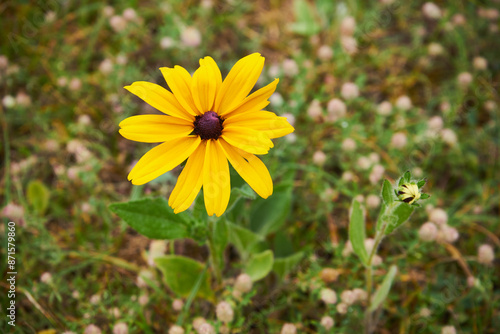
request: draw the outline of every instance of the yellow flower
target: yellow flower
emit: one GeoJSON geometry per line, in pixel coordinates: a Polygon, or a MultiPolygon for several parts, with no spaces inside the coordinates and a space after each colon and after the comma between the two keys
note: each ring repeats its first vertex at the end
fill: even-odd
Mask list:
{"type": "Polygon", "coordinates": [[[144,184],[171,170],[188,159],[169,198],[169,204],[176,214],[187,209],[192,203],[203,185],[205,206],[209,215],[221,216],[226,210],[230,195],[230,178],[228,161],[247,183],[263,198],[269,197],[273,191],[272,179],[266,167],[256,154],[266,154],[273,145],[271,139],[287,135],[295,130],[284,118],[263,110],[269,103],[268,99],[276,89],[278,79],[249,95],[261,73],[265,59],[257,52],[241,59],[236,63],[223,82],[218,66],[211,57],[200,58],[200,66],[192,76],[183,68],[179,66],[172,68],[164,67],[160,69],[171,91],[150,82],[138,81],[124,88],[129,91],[166,115],[142,115],[129,117],[120,123],[120,134],[130,140],[151,143],[163,142],[149,151],[137,162],[127,178],[135,185],[144,184]]]}
{"type": "Polygon", "coordinates": [[[417,185],[413,183],[409,183],[407,184],[403,184],[403,185],[399,187],[398,195],[399,195],[401,200],[409,204],[411,204],[420,199],[421,195],[420,191],[417,185]]]}

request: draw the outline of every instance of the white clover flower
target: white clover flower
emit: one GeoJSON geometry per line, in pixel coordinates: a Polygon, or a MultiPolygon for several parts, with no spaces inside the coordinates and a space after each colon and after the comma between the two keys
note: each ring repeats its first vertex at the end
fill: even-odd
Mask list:
{"type": "Polygon", "coordinates": [[[327,157],[325,153],[322,151],[316,151],[313,155],[312,160],[315,165],[319,166],[323,166],[326,161],[327,157]]]}
{"type": "Polygon", "coordinates": [[[452,147],[456,145],[458,141],[457,135],[455,133],[452,129],[446,128],[441,131],[441,139],[447,144],[452,147]]]}
{"type": "Polygon", "coordinates": [[[473,65],[475,69],[480,70],[486,70],[488,66],[488,63],[486,59],[482,57],[475,57],[473,60],[473,65]]]}
{"type": "Polygon", "coordinates": [[[356,149],[357,145],[354,139],[350,138],[346,138],[342,143],[341,146],[344,151],[353,151],[356,149]]]}
{"type": "Polygon", "coordinates": [[[319,101],[317,100],[313,100],[309,106],[307,110],[307,115],[308,113],[309,117],[315,121],[320,121],[322,116],[322,109],[319,101]]]}
{"type": "Polygon", "coordinates": [[[388,101],[382,101],[377,107],[377,111],[379,115],[383,116],[387,116],[391,114],[392,112],[392,104],[388,101]]]}
{"type": "Polygon", "coordinates": [[[337,301],[337,296],[334,290],[333,290],[329,288],[323,288],[320,292],[320,299],[326,304],[335,304],[337,301]]]}
{"type": "Polygon", "coordinates": [[[112,29],[116,32],[120,32],[124,30],[127,26],[127,22],[122,16],[118,15],[114,15],[109,18],[109,23],[112,29]]]}
{"type": "Polygon", "coordinates": [[[253,284],[252,280],[248,274],[242,273],[244,274],[241,274],[237,277],[233,288],[243,293],[246,293],[251,291],[253,284]]]}
{"type": "Polygon", "coordinates": [[[341,88],[341,94],[344,99],[349,100],[356,98],[359,96],[359,90],[358,86],[354,83],[350,82],[346,82],[348,83],[344,83],[341,88]]]}
{"type": "Polygon", "coordinates": [[[377,208],[380,204],[381,201],[379,196],[372,194],[371,194],[367,196],[366,201],[366,205],[370,208],[377,208]]]}
{"type": "Polygon", "coordinates": [[[329,316],[323,316],[320,322],[321,326],[325,328],[327,331],[331,329],[334,325],[334,319],[329,316]]]}
{"type": "Polygon", "coordinates": [[[408,96],[404,95],[399,97],[398,97],[395,104],[397,108],[402,109],[400,110],[406,111],[412,108],[412,102],[410,98],[408,96]]]}
{"type": "Polygon", "coordinates": [[[168,334],[184,334],[185,332],[183,328],[179,326],[175,325],[174,325],[172,326],[171,326],[168,332],[168,334]]]}
{"type": "Polygon", "coordinates": [[[356,22],[354,18],[350,16],[344,17],[341,22],[340,31],[341,35],[346,36],[353,36],[356,28],[356,22]]]}
{"type": "Polygon", "coordinates": [[[472,82],[473,81],[473,77],[471,73],[467,72],[463,72],[458,75],[457,80],[460,87],[464,89],[468,87],[472,82]]]}
{"type": "Polygon", "coordinates": [[[420,228],[418,233],[420,239],[427,242],[430,241],[436,240],[438,233],[438,229],[436,225],[434,223],[430,222],[425,222],[420,228]]]}
{"type": "Polygon", "coordinates": [[[395,133],[394,133],[391,139],[391,146],[395,148],[400,149],[404,148],[407,144],[407,137],[405,133],[401,132],[397,132],[395,133]]]}
{"type": "Polygon", "coordinates": [[[441,334],[456,334],[456,330],[454,326],[443,326],[441,330],[441,334]]]}
{"type": "Polygon", "coordinates": [[[446,224],[448,220],[448,216],[445,210],[444,210],[440,208],[434,208],[430,211],[429,216],[429,220],[439,225],[441,225],[446,224]]]}
{"type": "Polygon", "coordinates": [[[87,326],[84,331],[84,334],[101,334],[102,332],[100,328],[93,324],[91,324],[87,326]]]}
{"type": "Polygon", "coordinates": [[[424,4],[422,8],[423,15],[430,19],[439,19],[442,15],[441,9],[434,3],[432,2],[428,2],[424,4]]]}
{"type": "Polygon", "coordinates": [[[285,323],[282,328],[281,330],[281,334],[296,334],[297,332],[296,326],[293,324],[289,323],[285,323]]]}
{"type": "Polygon", "coordinates": [[[346,314],[348,310],[348,305],[346,303],[340,302],[342,303],[339,303],[336,307],[338,313],[341,314],[346,314]]]}
{"type": "Polygon", "coordinates": [[[318,58],[325,61],[328,60],[330,60],[333,56],[333,51],[331,47],[327,45],[323,45],[318,49],[317,54],[318,58]]]}
{"type": "Polygon", "coordinates": [[[126,323],[122,322],[117,322],[113,327],[113,334],[128,334],[128,326],[126,323]]]}
{"type": "Polygon", "coordinates": [[[181,41],[185,46],[190,47],[196,47],[200,45],[202,40],[202,37],[200,32],[197,28],[193,27],[187,27],[182,31],[181,36],[181,41]]]}
{"type": "Polygon", "coordinates": [[[172,309],[177,312],[183,311],[182,310],[184,306],[184,302],[180,299],[174,299],[172,303],[172,309]]]}
{"type": "Polygon", "coordinates": [[[346,290],[341,293],[340,298],[342,302],[348,305],[352,305],[356,300],[356,295],[353,291],[349,290],[346,290]]]}
{"type": "Polygon", "coordinates": [[[283,69],[285,76],[289,77],[293,77],[297,75],[299,73],[299,69],[297,63],[292,59],[285,59],[282,64],[283,69]]]}
{"type": "Polygon", "coordinates": [[[495,256],[493,247],[487,244],[484,244],[479,246],[478,251],[478,262],[484,264],[488,265],[493,263],[495,256]]]}
{"type": "Polygon", "coordinates": [[[219,303],[216,307],[216,313],[217,319],[225,323],[229,323],[233,321],[234,317],[234,312],[232,306],[227,302],[224,301],[219,303]]]}

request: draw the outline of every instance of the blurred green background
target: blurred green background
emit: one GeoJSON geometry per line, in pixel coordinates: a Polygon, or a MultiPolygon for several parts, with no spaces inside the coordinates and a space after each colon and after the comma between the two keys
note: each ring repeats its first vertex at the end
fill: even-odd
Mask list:
{"type": "MultiPolygon", "coordinates": [[[[180,65],[194,73],[202,56],[213,56],[224,76],[239,58],[257,51],[267,59],[257,89],[279,76],[280,82],[267,110],[288,117],[297,131],[275,142],[275,149],[262,158],[270,170],[277,189],[287,189],[276,228],[263,236],[263,242],[279,258],[295,257],[286,271],[274,272],[255,284],[248,298],[235,304],[236,318],[231,333],[278,333],[285,323],[294,323],[300,333],[339,333],[360,331],[363,304],[351,305],[346,312],[320,302],[318,291],[327,285],[338,293],[363,286],[363,268],[346,245],[348,214],[353,197],[366,205],[368,234],[372,233],[380,202],[382,179],[395,180],[406,170],[429,181],[423,190],[432,195],[404,226],[384,241],[381,253],[380,276],[392,264],[397,264],[400,272],[379,320],[377,333],[448,333],[452,325],[458,333],[496,333],[500,327],[500,269],[494,255],[500,246],[499,99],[500,62],[499,1],[406,1],[256,0],[126,1],[106,4],[98,1],[45,1],[1,1],[0,10],[0,83],[1,155],[2,273],[6,273],[6,251],[7,221],[16,222],[17,310],[16,328],[8,326],[4,315],[0,320],[0,328],[17,333],[61,333],[68,329],[76,333],[125,333],[116,323],[125,323],[130,333],[167,333],[169,327],[180,319],[172,303],[178,296],[166,287],[152,259],[151,240],[136,233],[107,208],[112,203],[152,196],[169,197],[181,167],[140,188],[131,185],[126,176],[134,162],[152,146],[128,141],[118,134],[118,123],[130,115],[158,112],[122,88],[136,81],[152,81],[166,87],[158,67],[180,65]],[[420,226],[429,221],[439,228],[431,241],[426,241],[420,226]],[[336,319],[334,329],[327,330],[319,324],[323,314],[336,319]],[[334,268],[340,277],[326,278],[324,268],[334,268]],[[138,282],[138,272],[148,272],[150,283],[138,282]]],[[[159,245],[160,253],[171,252],[207,262],[206,247],[188,239],[159,245]]],[[[228,291],[244,264],[244,257],[231,245],[227,246],[224,276],[228,291]]],[[[196,298],[184,320],[186,333],[193,331],[191,321],[200,315],[216,325],[214,305],[196,298]]],[[[224,216],[233,223],[252,228],[252,222],[261,219],[247,202],[224,216]]],[[[2,310],[8,304],[6,279],[2,279],[2,310]]]]}

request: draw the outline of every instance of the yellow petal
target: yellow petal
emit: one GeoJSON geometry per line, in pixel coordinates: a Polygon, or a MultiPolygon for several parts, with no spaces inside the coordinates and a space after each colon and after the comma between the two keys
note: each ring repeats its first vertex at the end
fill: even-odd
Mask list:
{"type": "Polygon", "coordinates": [[[186,210],[192,204],[200,190],[203,182],[203,170],[206,147],[206,143],[204,140],[188,159],[186,164],[177,181],[176,185],[169,198],[169,205],[174,209],[174,213],[178,213],[186,210]]]}
{"type": "Polygon", "coordinates": [[[240,114],[228,118],[224,121],[224,125],[227,126],[231,125],[250,128],[254,130],[261,131],[270,138],[276,138],[281,137],[293,132],[294,128],[290,125],[285,117],[280,117],[271,112],[265,111],[260,111],[256,112],[240,114]]]}
{"type": "Polygon", "coordinates": [[[274,92],[279,81],[279,79],[275,79],[273,82],[258,90],[253,93],[247,97],[242,101],[241,105],[236,108],[232,111],[225,115],[226,118],[242,114],[258,112],[259,111],[266,107],[269,103],[268,99],[274,92]]]}
{"type": "Polygon", "coordinates": [[[213,108],[217,92],[220,88],[222,81],[220,70],[214,60],[210,57],[206,57],[200,60],[200,68],[194,73],[191,85],[192,96],[197,108],[203,112],[209,111],[213,111],[213,108]]]}
{"type": "Polygon", "coordinates": [[[128,139],[140,142],[149,142],[147,143],[163,142],[182,137],[187,137],[193,130],[193,122],[178,118],[164,115],[139,115],[127,118],[120,123],[119,125],[121,129],[119,131],[122,136],[128,139]]]}
{"type": "Polygon", "coordinates": [[[273,185],[271,177],[267,168],[261,160],[255,156],[232,146],[222,139],[219,140],[226,156],[231,164],[238,173],[252,188],[258,194],[262,197],[266,198],[273,194],[273,185]]]}
{"type": "Polygon", "coordinates": [[[220,145],[219,140],[207,140],[205,159],[203,169],[203,187],[205,204],[208,215],[211,216],[215,213],[217,217],[221,216],[226,210],[229,200],[231,190],[230,187],[230,177],[227,159],[220,145]]]}
{"type": "Polygon", "coordinates": [[[233,67],[223,82],[220,90],[217,95],[214,109],[219,115],[223,116],[234,110],[250,92],[258,80],[264,64],[264,59],[259,53],[254,53],[239,60],[233,67]]]}
{"type": "Polygon", "coordinates": [[[230,123],[227,127],[225,123],[221,138],[225,140],[230,144],[243,150],[253,154],[267,154],[270,148],[271,148],[275,145],[273,143],[265,133],[261,131],[257,131],[246,127],[236,126],[230,123]]]}
{"type": "Polygon", "coordinates": [[[169,171],[181,163],[190,156],[199,145],[202,140],[197,136],[193,136],[191,137],[175,139],[161,144],[153,148],[144,155],[137,163],[128,175],[128,179],[135,185],[140,185],[148,182],[169,171]]]}
{"type": "Polygon", "coordinates": [[[192,77],[187,70],[180,66],[175,66],[174,68],[162,67],[160,69],[167,83],[173,94],[182,107],[188,112],[192,115],[199,115],[203,113],[196,107],[191,92],[192,77]]]}
{"type": "Polygon", "coordinates": [[[171,92],[156,84],[143,81],[138,81],[129,86],[123,87],[134,94],[153,107],[166,114],[176,117],[191,121],[194,121],[194,116],[189,114],[177,101],[171,92]]]}

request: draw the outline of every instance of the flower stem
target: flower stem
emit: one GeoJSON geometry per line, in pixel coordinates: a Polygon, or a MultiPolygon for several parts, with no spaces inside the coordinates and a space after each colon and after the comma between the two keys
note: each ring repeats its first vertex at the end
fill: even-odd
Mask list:
{"type": "MultiPolygon", "coordinates": [[[[368,303],[367,308],[365,312],[365,334],[372,334],[373,324],[372,313],[373,313],[370,309],[372,302],[373,276],[373,268],[372,263],[373,259],[376,254],[378,248],[385,234],[385,231],[388,225],[388,221],[382,218],[382,223],[381,228],[376,232],[373,247],[370,252],[365,270],[366,290],[368,297],[368,303]]],[[[384,211],[383,218],[387,211],[392,209],[392,205],[384,211]]]]}
{"type": "Polygon", "coordinates": [[[208,224],[209,228],[208,239],[208,247],[210,255],[210,262],[212,269],[212,271],[216,277],[217,285],[220,286],[222,282],[222,276],[221,269],[218,257],[217,258],[216,246],[214,242],[213,231],[214,225],[213,221],[210,220],[208,224]]]}

